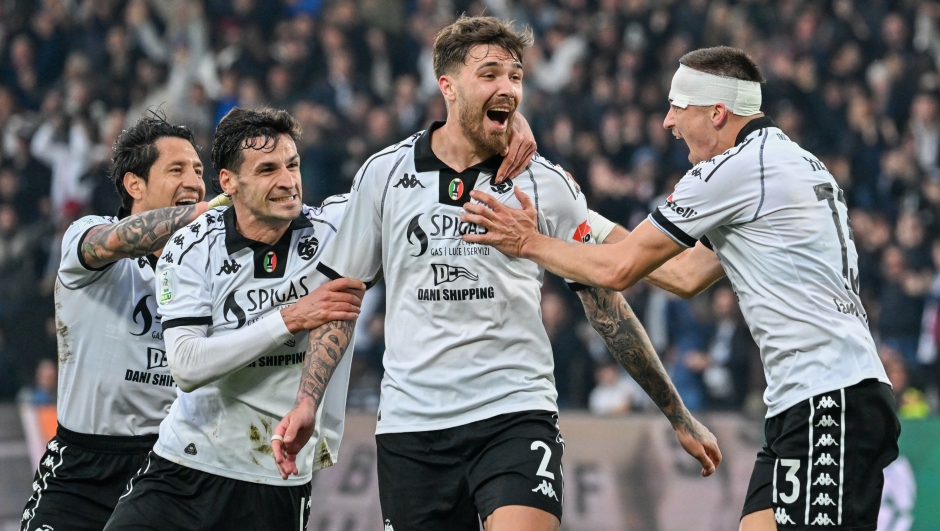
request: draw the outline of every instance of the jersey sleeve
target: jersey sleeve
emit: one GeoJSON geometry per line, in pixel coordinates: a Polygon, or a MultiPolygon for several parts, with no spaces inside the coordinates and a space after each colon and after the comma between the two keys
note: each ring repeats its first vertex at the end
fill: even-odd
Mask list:
{"type": "MultiPolygon", "coordinates": [[[[163,318],[163,330],[179,326],[212,325],[212,303],[211,288],[206,269],[208,246],[197,243],[185,242],[181,249],[166,249],[159,260],[155,272],[155,289],[158,305],[163,318]],[[185,261],[181,259],[185,251],[185,261]]],[[[186,238],[190,231],[184,227],[173,236],[186,238]]]]}
{"type": "Polygon", "coordinates": [[[716,158],[700,163],[691,169],[678,183],[663,205],[655,209],[648,218],[656,227],[682,246],[691,247],[709,231],[722,226],[750,221],[757,211],[763,187],[748,175],[745,161],[716,158]]]}
{"type": "MultiPolygon", "coordinates": [[[[382,263],[382,226],[381,195],[383,187],[377,185],[377,167],[384,166],[367,163],[356,177],[353,188],[348,196],[337,232],[316,267],[320,272],[332,279],[344,277],[360,280],[370,285],[378,278],[382,263]]],[[[338,204],[337,196],[333,197],[334,202],[323,206],[324,211],[337,211],[342,204],[338,204]]]]}
{"type": "MultiPolygon", "coordinates": [[[[545,163],[543,173],[545,178],[539,179],[538,196],[538,206],[540,222],[540,230],[546,235],[572,243],[594,244],[589,212],[584,195],[577,186],[565,173],[561,168],[541,159],[545,163]]],[[[568,285],[574,292],[585,287],[566,278],[568,285]]]]}
{"type": "Polygon", "coordinates": [[[107,264],[100,268],[92,268],[85,262],[81,247],[84,239],[89,230],[96,226],[113,223],[112,219],[100,216],[86,216],[72,223],[66,231],[62,240],[61,259],[58,272],[59,281],[67,288],[76,289],[93,282],[102,276],[104,271],[113,266],[114,262],[107,264]]]}

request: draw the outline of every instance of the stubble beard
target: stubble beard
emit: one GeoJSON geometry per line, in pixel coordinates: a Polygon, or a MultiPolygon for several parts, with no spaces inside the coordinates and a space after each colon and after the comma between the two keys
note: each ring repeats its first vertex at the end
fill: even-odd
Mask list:
{"type": "Polygon", "coordinates": [[[486,118],[485,111],[486,103],[478,107],[471,106],[468,101],[458,94],[460,105],[460,111],[458,117],[458,122],[463,132],[479,150],[495,154],[501,154],[508,145],[514,117],[514,112],[508,117],[506,130],[501,132],[497,131],[489,132],[484,128],[483,122],[486,118]]]}

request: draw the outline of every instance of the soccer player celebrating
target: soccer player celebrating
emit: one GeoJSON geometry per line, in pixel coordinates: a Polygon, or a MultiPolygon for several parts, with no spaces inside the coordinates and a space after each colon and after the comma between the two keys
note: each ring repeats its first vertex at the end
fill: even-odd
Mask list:
{"type": "MultiPolygon", "coordinates": [[[[435,72],[447,104],[447,119],[371,157],[355,178],[347,214],[333,244],[317,267],[330,278],[354,278],[371,282],[384,272],[387,289],[386,352],[376,435],[380,497],[385,528],[412,531],[477,531],[481,519],[488,531],[556,530],[562,514],[563,476],[561,465],[564,442],[558,427],[552,353],[539,310],[542,270],[531,261],[510,259],[483,246],[463,243],[461,235],[484,230],[458,220],[471,189],[487,190],[518,206],[512,190],[520,187],[538,199],[538,227],[550,235],[580,242],[592,239],[584,196],[563,170],[537,155],[524,173],[513,181],[498,182],[495,173],[522,97],[522,54],[531,41],[531,33],[517,33],[509,24],[491,17],[463,17],[438,33],[433,50],[435,72]]],[[[590,288],[581,292],[589,318],[671,420],[684,447],[701,461],[707,476],[721,460],[713,435],[688,415],[641,327],[620,294],[590,288]]],[[[330,323],[311,333],[310,352],[295,408],[274,430],[285,439],[274,444],[274,454],[284,476],[298,472],[294,460],[314,428],[325,390],[351,341],[352,321],[330,323]]]]}
{"type": "Polygon", "coordinates": [[[55,291],[56,320],[60,363],[57,414],[59,426],[40,463],[22,519],[22,530],[63,529],[101,531],[129,480],[140,467],[157,438],[158,428],[177,392],[166,363],[160,319],[154,294],[154,268],[160,251],[173,233],[206,211],[203,169],[190,131],[154,115],[142,118],[115,140],[110,175],[123,202],[117,217],[87,216],[73,223],[64,234],[55,291]]]}
{"type": "Polygon", "coordinates": [[[876,350],[859,296],[857,256],[842,190],[822,162],[790,140],[760,109],[762,76],[756,64],[741,50],[719,47],[693,51],[682,57],[669,94],[671,106],[663,125],[688,144],[692,166],[665,203],[621,242],[602,248],[572,245],[539,233],[540,212],[529,197],[519,194],[523,210],[506,208],[500,199],[473,192],[486,206],[469,204],[462,222],[475,223],[487,229],[463,237],[469,242],[492,244],[508,255],[529,258],[553,272],[592,285],[624,290],[667,261],[682,294],[694,295],[727,273],[761,353],[768,385],[764,398],[768,408],[763,449],[758,453],[742,515],[741,530],[794,529],[876,529],[883,482],[882,469],[898,456],[899,425],[889,384],[876,350]]]}
{"type": "Polygon", "coordinates": [[[364,284],[348,278],[331,282],[315,270],[320,255],[333,238],[347,201],[341,196],[330,198],[318,209],[302,206],[299,161],[295,142],[300,134],[299,124],[286,112],[262,109],[252,111],[235,108],[222,119],[215,134],[212,156],[221,187],[233,200],[232,208],[209,211],[178,232],[167,245],[156,269],[156,298],[162,316],[169,368],[181,391],[160,428],[159,438],[138,475],[131,480],[105,529],[303,530],[309,509],[312,471],[334,463],[342,433],[349,363],[338,368],[338,381],[325,392],[316,443],[298,459],[300,475],[285,485],[270,459],[272,427],[292,406],[306,350],[307,332],[327,322],[357,317],[364,284]]]}

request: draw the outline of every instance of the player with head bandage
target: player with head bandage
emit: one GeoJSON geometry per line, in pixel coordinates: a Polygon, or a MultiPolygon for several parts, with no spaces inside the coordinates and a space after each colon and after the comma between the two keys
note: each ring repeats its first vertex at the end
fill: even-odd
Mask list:
{"type": "Polygon", "coordinates": [[[464,236],[465,241],[491,244],[508,255],[532,259],[552,272],[591,285],[623,290],[643,278],[683,296],[694,296],[727,273],[760,351],[768,387],[763,397],[768,408],[765,430],[766,443],[756,460],[741,519],[741,530],[796,529],[875,529],[883,484],[882,469],[897,457],[899,427],[889,383],[868,328],[867,315],[860,299],[857,257],[844,193],[822,161],[796,144],[760,111],[762,74],[745,52],[725,46],[692,51],[681,58],[669,92],[670,108],[663,125],[688,144],[692,166],[665,202],[631,233],[614,227],[604,247],[570,244],[538,233],[533,201],[516,190],[524,208],[511,210],[484,193],[472,192],[481,204],[468,204],[462,221],[480,224],[488,231],[464,236]]]}

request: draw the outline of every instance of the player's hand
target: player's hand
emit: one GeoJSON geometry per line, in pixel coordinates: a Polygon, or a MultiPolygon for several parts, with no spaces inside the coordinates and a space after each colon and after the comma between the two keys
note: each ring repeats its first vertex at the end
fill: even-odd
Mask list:
{"type": "Polygon", "coordinates": [[[531,238],[538,236],[537,212],[531,199],[517,187],[513,190],[522,206],[521,210],[508,207],[485,192],[472,191],[470,196],[483,204],[468,202],[463,206],[467,213],[461,216],[461,221],[479,225],[487,229],[486,234],[464,234],[463,241],[491,245],[508,256],[521,257],[526,242],[531,238]]]}
{"type": "Polygon", "coordinates": [[[676,434],[680,443],[685,450],[699,461],[703,467],[702,476],[707,477],[714,473],[722,458],[715,436],[703,425],[693,418],[689,416],[689,422],[675,426],[676,434]]]}
{"type": "Polygon", "coordinates": [[[310,293],[302,297],[292,306],[281,311],[281,315],[290,333],[296,333],[302,330],[311,330],[329,322],[338,321],[354,320],[358,318],[362,299],[366,286],[361,281],[345,278],[340,278],[322,285],[310,293]]]}
{"type": "Polygon", "coordinates": [[[296,464],[297,455],[309,441],[314,431],[316,416],[317,404],[310,400],[304,400],[290,411],[275,428],[271,442],[274,458],[281,477],[286,480],[289,475],[298,475],[299,471],[296,464]]]}
{"type": "Polygon", "coordinates": [[[504,158],[495,176],[496,183],[500,183],[509,178],[513,178],[519,175],[528,165],[536,151],[536,143],[533,132],[525,118],[520,113],[515,113],[512,122],[509,143],[501,154],[504,158]]]}

